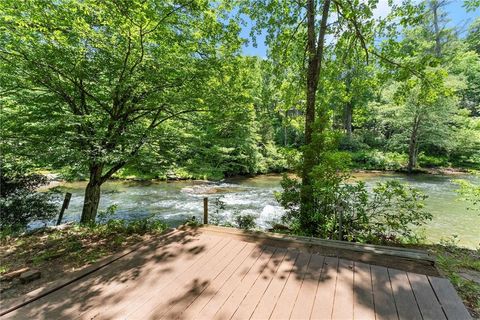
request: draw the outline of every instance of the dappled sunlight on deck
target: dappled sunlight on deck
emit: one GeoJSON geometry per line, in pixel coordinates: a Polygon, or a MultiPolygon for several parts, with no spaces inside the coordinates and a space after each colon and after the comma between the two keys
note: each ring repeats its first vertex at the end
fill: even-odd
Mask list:
{"type": "Polygon", "coordinates": [[[5,315],[2,319],[215,319],[426,319],[468,319],[469,315],[450,283],[444,279],[320,254],[285,246],[275,246],[259,241],[249,241],[201,228],[196,228],[173,231],[92,273],[74,282],[5,315]]]}

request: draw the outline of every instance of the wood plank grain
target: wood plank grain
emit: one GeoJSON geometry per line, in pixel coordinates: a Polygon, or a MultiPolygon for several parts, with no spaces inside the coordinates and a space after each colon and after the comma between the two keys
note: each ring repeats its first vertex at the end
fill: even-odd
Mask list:
{"type": "Polygon", "coordinates": [[[398,319],[398,316],[396,308],[390,281],[387,268],[378,266],[371,265],[372,284],[374,300],[376,319],[398,319]]]}
{"type": "Polygon", "coordinates": [[[209,285],[221,272],[243,249],[246,245],[246,242],[236,241],[229,242],[222,253],[207,262],[199,269],[194,273],[185,274],[180,280],[161,293],[162,300],[156,302],[154,307],[148,306],[140,312],[135,313],[134,319],[144,319],[148,318],[159,319],[163,317],[174,318],[179,315],[179,310],[183,310],[189,306],[209,285]]]}
{"type": "Polygon", "coordinates": [[[421,313],[424,319],[439,320],[447,319],[436,296],[428,280],[427,276],[418,274],[411,273],[407,273],[408,277],[421,313]]]}
{"type": "Polygon", "coordinates": [[[306,274],[305,275],[298,295],[290,317],[292,319],[309,319],[312,309],[318,284],[321,274],[324,262],[325,257],[321,256],[317,254],[312,254],[311,257],[306,274]]]}
{"type": "MultiPolygon", "coordinates": [[[[100,289],[102,292],[101,296],[96,299],[96,304],[84,312],[80,314],[79,319],[108,319],[117,318],[124,315],[129,310],[144,302],[149,297],[149,293],[154,287],[154,290],[160,290],[168,286],[172,283],[185,272],[194,269],[196,265],[201,264],[205,254],[210,254],[219,250],[226,242],[220,238],[208,238],[202,235],[198,240],[185,243],[181,242],[177,243],[175,247],[161,254],[146,259],[142,266],[146,271],[141,274],[136,276],[130,281],[126,281],[122,280],[108,285],[100,289]],[[198,252],[196,259],[191,259],[191,253],[198,252]],[[114,303],[105,303],[108,301],[107,297],[114,299],[114,303]],[[162,259],[166,260],[165,264],[162,263],[162,259]]],[[[123,264],[118,267],[124,270],[129,269],[136,273],[136,268],[123,264]]],[[[89,290],[95,290],[95,288],[89,288],[89,290]]]]}
{"type": "Polygon", "coordinates": [[[331,319],[333,307],[335,290],[337,280],[338,258],[334,257],[325,257],[324,263],[321,276],[318,285],[313,306],[311,315],[311,319],[331,319]]]}
{"type": "Polygon", "coordinates": [[[333,309],[332,314],[332,319],[353,319],[353,306],[354,302],[353,295],[353,262],[341,259],[340,258],[339,265],[337,271],[337,283],[335,293],[333,309]]]}
{"type": "Polygon", "coordinates": [[[397,309],[399,319],[404,320],[421,320],[422,318],[421,314],[419,309],[408,278],[406,272],[398,270],[392,269],[388,270],[393,293],[395,302],[397,309]]]}
{"type": "Polygon", "coordinates": [[[269,264],[266,268],[264,273],[259,277],[257,279],[243,300],[238,307],[231,319],[236,320],[245,319],[249,319],[265,292],[275,275],[283,261],[286,254],[286,249],[278,249],[272,257],[269,262],[269,264]]]}
{"type": "MultiPolygon", "coordinates": [[[[183,242],[187,237],[175,237],[171,242],[160,245],[154,242],[150,245],[140,248],[135,252],[116,261],[100,272],[96,272],[53,293],[22,308],[16,313],[20,319],[49,319],[66,318],[73,319],[79,316],[83,318],[85,313],[97,315],[100,311],[114,309],[123,305],[123,303],[115,304],[116,301],[127,302],[129,297],[126,291],[121,294],[113,288],[120,286],[129,286],[143,284],[154,279],[149,278],[151,269],[160,270],[172,264],[178,257],[177,253],[181,252],[180,256],[187,267],[189,263],[193,263],[202,257],[203,250],[209,250],[212,239],[219,241],[226,241],[219,237],[213,237],[203,235],[199,238],[188,237],[188,244],[183,242]]],[[[137,294],[144,292],[138,289],[137,294]]]]}
{"type": "Polygon", "coordinates": [[[275,276],[272,280],[265,293],[262,297],[255,310],[252,315],[251,319],[268,319],[270,316],[290,274],[293,269],[294,264],[298,256],[299,252],[295,250],[289,250],[286,255],[275,276]]]}
{"type": "Polygon", "coordinates": [[[447,279],[436,277],[428,277],[430,281],[431,285],[435,292],[448,319],[457,320],[472,319],[468,311],[450,281],[447,279]]]}
{"type": "Polygon", "coordinates": [[[289,318],[291,312],[296,300],[296,298],[301,287],[306,270],[310,259],[310,255],[305,253],[300,253],[296,261],[287,281],[270,317],[270,319],[285,319],[289,318]]]}
{"type": "Polygon", "coordinates": [[[215,295],[224,284],[234,273],[241,264],[251,253],[255,249],[255,244],[248,243],[221,272],[218,276],[211,280],[208,286],[202,291],[198,297],[195,297],[189,306],[185,299],[182,303],[178,303],[165,315],[162,318],[170,319],[183,317],[191,319],[193,314],[197,314],[205,305],[209,301],[211,297],[215,295]]]}
{"type": "Polygon", "coordinates": [[[360,262],[354,262],[354,319],[371,320],[375,320],[375,313],[373,297],[373,291],[371,275],[370,269],[370,265],[360,262]]]}
{"type": "Polygon", "coordinates": [[[230,319],[236,311],[238,306],[247,294],[252,286],[258,278],[264,275],[267,266],[274,253],[278,249],[271,247],[267,247],[264,254],[258,259],[254,267],[251,268],[247,274],[243,279],[241,283],[232,293],[222,306],[216,313],[212,319],[230,319]]]}
{"type": "Polygon", "coordinates": [[[230,239],[225,239],[225,241],[221,241],[219,245],[205,255],[188,269],[174,279],[169,285],[161,288],[152,287],[152,289],[144,292],[141,296],[141,299],[135,301],[135,305],[131,304],[126,304],[123,309],[123,314],[126,319],[134,315],[140,315],[146,313],[151,310],[161,301],[165,301],[163,294],[172,290],[182,284],[185,278],[189,278],[191,274],[195,274],[199,272],[205,264],[214,259],[218,259],[225,255],[231,241],[230,239]]]}
{"type": "Polygon", "coordinates": [[[235,273],[215,295],[210,300],[197,315],[187,313],[185,318],[194,319],[212,319],[217,312],[231,295],[233,291],[241,285],[242,281],[251,269],[256,270],[260,267],[260,264],[272,255],[272,251],[265,251],[265,247],[257,247],[254,251],[240,266],[235,273]]]}

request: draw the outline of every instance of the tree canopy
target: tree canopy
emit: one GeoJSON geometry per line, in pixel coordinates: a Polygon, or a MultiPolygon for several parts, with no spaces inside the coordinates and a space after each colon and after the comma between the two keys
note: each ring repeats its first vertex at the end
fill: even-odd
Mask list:
{"type": "MultiPolygon", "coordinates": [[[[318,172],[339,173],[348,162],[351,168],[415,171],[423,167],[450,166],[480,169],[480,20],[472,21],[464,33],[450,23],[445,1],[406,2],[394,6],[390,14],[380,18],[373,15],[378,1],[323,0],[293,1],[222,1],[94,0],[26,1],[3,0],[0,4],[0,57],[2,161],[22,164],[33,171],[43,169],[59,172],[68,179],[88,179],[81,222],[95,221],[102,183],[113,177],[166,178],[170,176],[215,179],[237,174],[246,175],[294,170],[302,180],[299,203],[303,226],[309,226],[311,213],[319,208],[314,191],[332,185],[329,181],[318,181],[318,172]],[[266,34],[267,58],[251,57],[243,55],[241,30],[246,24],[251,27],[251,40],[255,43],[259,34],[266,34]]],[[[472,10],[478,7],[477,1],[465,1],[465,8],[472,10]]]]}

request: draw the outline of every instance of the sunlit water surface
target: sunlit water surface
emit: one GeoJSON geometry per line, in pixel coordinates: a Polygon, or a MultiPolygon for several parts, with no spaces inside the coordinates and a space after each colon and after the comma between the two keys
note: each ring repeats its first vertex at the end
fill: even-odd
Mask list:
{"type": "MultiPolygon", "coordinates": [[[[211,215],[230,222],[237,214],[255,214],[258,227],[267,228],[279,221],[284,212],[275,199],[274,193],[281,190],[280,183],[281,175],[263,175],[251,178],[236,178],[218,182],[193,181],[161,182],[109,181],[102,186],[102,195],[99,210],[104,210],[115,203],[118,207],[114,217],[133,219],[152,216],[163,220],[172,226],[177,226],[193,216],[200,221],[203,214],[203,197],[209,197],[211,215]],[[224,208],[217,210],[216,201],[218,197],[224,204],[224,208]]],[[[418,175],[410,176],[398,174],[372,173],[356,174],[356,179],[365,181],[368,187],[372,187],[377,182],[392,179],[398,180],[420,189],[427,194],[426,207],[433,215],[433,219],[429,222],[424,231],[428,241],[435,242],[457,235],[460,245],[476,249],[480,243],[480,214],[467,209],[467,204],[459,200],[455,191],[457,187],[451,180],[456,179],[466,179],[480,184],[480,179],[469,175],[455,176],[429,175],[418,175]]],[[[80,217],[85,182],[63,183],[60,190],[73,193],[69,209],[65,213],[65,221],[78,221],[80,217]]]]}

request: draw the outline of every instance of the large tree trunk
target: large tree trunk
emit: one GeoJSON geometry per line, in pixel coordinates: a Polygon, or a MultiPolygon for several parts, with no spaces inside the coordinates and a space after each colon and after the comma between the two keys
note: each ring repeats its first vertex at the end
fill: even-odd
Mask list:
{"type": "MultiPolygon", "coordinates": [[[[310,175],[316,163],[316,153],[318,152],[312,144],[312,139],[315,121],[315,115],[316,95],[321,68],[321,64],[323,57],[324,42],[327,26],[327,22],[330,4],[330,0],[325,0],[323,6],[322,18],[319,32],[317,40],[315,33],[315,21],[316,13],[314,0],[308,0],[307,5],[307,43],[308,59],[307,80],[306,93],[307,99],[306,104],[305,127],[305,145],[303,155],[302,186],[301,191],[301,224],[308,224],[308,216],[312,213],[312,209],[314,201],[312,183],[310,175]]],[[[304,225],[305,228],[310,226],[304,225]]]]}
{"type": "Polygon", "coordinates": [[[415,169],[417,165],[418,147],[418,131],[419,121],[417,116],[415,119],[410,137],[409,146],[409,150],[408,165],[407,169],[409,173],[412,173],[413,169],[415,169]]]}
{"type": "Polygon", "coordinates": [[[432,0],[430,4],[432,12],[433,12],[433,22],[435,37],[435,53],[436,57],[441,57],[441,38],[439,24],[438,12],[441,6],[441,4],[436,0],[432,0]]]}
{"type": "Polygon", "coordinates": [[[353,115],[352,117],[353,111],[353,105],[351,101],[347,103],[346,102],[344,109],[344,128],[346,132],[348,137],[351,137],[352,133],[352,121],[353,115]]]}
{"type": "Polygon", "coordinates": [[[95,222],[96,217],[98,209],[100,198],[100,189],[102,182],[102,173],[104,165],[102,164],[91,164],[90,167],[90,178],[85,190],[84,203],[81,218],[81,223],[91,223],[95,222]]]}

